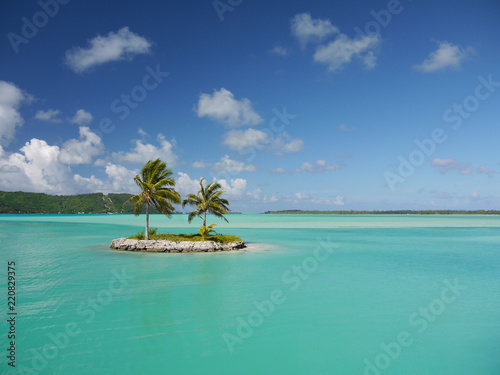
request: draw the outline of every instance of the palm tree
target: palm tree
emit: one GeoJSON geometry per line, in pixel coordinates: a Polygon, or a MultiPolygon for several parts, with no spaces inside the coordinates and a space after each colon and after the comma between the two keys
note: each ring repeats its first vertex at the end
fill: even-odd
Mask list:
{"type": "Polygon", "coordinates": [[[161,213],[167,215],[170,219],[170,215],[175,211],[172,203],[181,203],[181,195],[173,188],[175,185],[175,180],[171,177],[172,171],[168,169],[166,163],[162,161],[159,158],[153,161],[149,160],[142,168],[140,174],[135,176],[134,181],[142,190],[139,194],[133,196],[127,200],[135,204],[134,215],[138,216],[143,206],[146,205],[146,222],[145,239],[149,241],[149,206],[154,207],[161,213]]]}
{"type": "Polygon", "coordinates": [[[187,205],[196,206],[195,210],[189,214],[188,219],[189,224],[196,216],[201,217],[203,214],[203,226],[206,226],[206,218],[207,212],[211,213],[227,222],[229,221],[222,215],[230,213],[228,208],[229,202],[220,196],[225,192],[219,183],[215,181],[209,184],[205,187],[202,183],[206,180],[203,177],[200,181],[200,189],[197,195],[193,194],[189,194],[182,204],[183,209],[187,205]]]}

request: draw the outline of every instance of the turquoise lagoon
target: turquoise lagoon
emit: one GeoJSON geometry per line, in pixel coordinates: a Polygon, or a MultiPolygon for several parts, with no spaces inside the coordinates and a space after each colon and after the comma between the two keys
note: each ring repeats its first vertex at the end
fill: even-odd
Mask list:
{"type": "MultiPolygon", "coordinates": [[[[313,374],[500,375],[500,216],[420,216],[230,215],[230,223],[215,221],[219,232],[239,235],[251,245],[247,251],[224,253],[170,254],[131,253],[109,250],[110,239],[130,235],[142,230],[144,218],[130,215],[0,215],[2,307],[0,374],[313,374]],[[16,369],[8,366],[7,261],[16,261],[16,369]]],[[[154,215],[150,223],[164,232],[195,232],[197,224],[187,224],[186,215],[177,215],[170,219],[154,215]]]]}

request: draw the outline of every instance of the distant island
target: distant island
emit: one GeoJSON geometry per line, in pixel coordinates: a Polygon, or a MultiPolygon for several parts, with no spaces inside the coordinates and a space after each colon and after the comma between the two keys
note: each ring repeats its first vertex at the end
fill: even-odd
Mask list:
{"type": "MultiPolygon", "coordinates": [[[[134,195],[124,193],[112,194],[94,193],[90,194],[70,195],[50,195],[42,193],[10,192],[0,191],[0,213],[3,214],[134,214],[134,205],[130,202],[124,203],[134,195]]],[[[159,213],[156,209],[152,208],[150,213],[159,213]]]]}
{"type": "Polygon", "coordinates": [[[500,211],[496,210],[420,210],[399,210],[377,211],[357,211],[353,210],[347,211],[329,211],[307,210],[281,210],[279,211],[267,211],[263,214],[324,214],[347,215],[419,215],[500,215],[500,211]]]}

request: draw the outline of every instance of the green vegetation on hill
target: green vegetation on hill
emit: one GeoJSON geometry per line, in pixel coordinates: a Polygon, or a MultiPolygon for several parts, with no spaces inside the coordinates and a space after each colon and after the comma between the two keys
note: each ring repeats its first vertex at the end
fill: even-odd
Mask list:
{"type": "MultiPolygon", "coordinates": [[[[123,204],[133,195],[124,193],[103,195],[103,193],[84,194],[67,196],[59,195],[50,195],[42,193],[10,192],[0,191],[0,213],[19,214],[76,214],[80,213],[93,214],[102,214],[113,213],[130,214],[134,213],[134,205],[131,203],[123,204]]],[[[155,210],[151,210],[150,213],[159,213],[155,210]]]]}
{"type": "Polygon", "coordinates": [[[391,215],[462,215],[500,215],[500,211],[496,210],[474,210],[470,211],[464,210],[400,210],[378,211],[320,211],[314,210],[310,211],[300,210],[282,210],[280,211],[267,211],[263,214],[333,214],[340,215],[344,214],[349,215],[380,215],[384,214],[391,215]]]}

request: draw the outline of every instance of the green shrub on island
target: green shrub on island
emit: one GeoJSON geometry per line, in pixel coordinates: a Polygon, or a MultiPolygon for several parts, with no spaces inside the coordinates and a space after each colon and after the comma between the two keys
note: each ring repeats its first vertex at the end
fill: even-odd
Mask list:
{"type": "Polygon", "coordinates": [[[213,233],[214,234],[216,234],[216,231],[213,229],[212,228],[217,225],[216,224],[212,224],[208,227],[204,225],[203,224],[199,230],[199,232],[202,237],[203,241],[205,241],[205,238],[213,233]]]}

